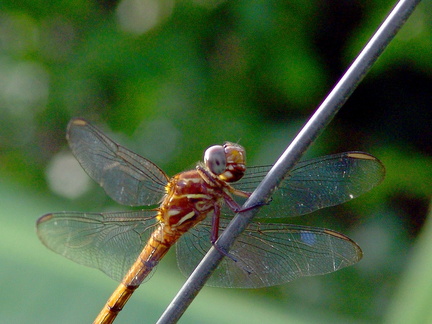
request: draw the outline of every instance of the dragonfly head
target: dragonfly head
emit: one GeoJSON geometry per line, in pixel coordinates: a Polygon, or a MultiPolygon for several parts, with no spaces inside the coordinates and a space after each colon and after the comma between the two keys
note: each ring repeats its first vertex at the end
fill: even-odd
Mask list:
{"type": "Polygon", "coordinates": [[[204,158],[204,162],[207,168],[222,180],[228,182],[235,182],[242,178],[246,169],[245,163],[246,157],[245,151],[243,147],[234,143],[226,142],[223,146],[219,145],[211,146],[205,151],[204,158]]]}

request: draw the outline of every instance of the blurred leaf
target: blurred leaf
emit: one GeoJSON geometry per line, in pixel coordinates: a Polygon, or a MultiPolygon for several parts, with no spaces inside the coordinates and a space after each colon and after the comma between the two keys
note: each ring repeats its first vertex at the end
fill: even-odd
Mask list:
{"type": "Polygon", "coordinates": [[[432,273],[431,269],[432,265],[432,208],[431,210],[428,219],[421,233],[417,239],[411,257],[406,260],[405,267],[399,286],[389,307],[385,319],[385,323],[393,323],[391,324],[404,323],[419,324],[432,322],[432,310],[430,306],[430,302],[432,295],[432,273]]]}

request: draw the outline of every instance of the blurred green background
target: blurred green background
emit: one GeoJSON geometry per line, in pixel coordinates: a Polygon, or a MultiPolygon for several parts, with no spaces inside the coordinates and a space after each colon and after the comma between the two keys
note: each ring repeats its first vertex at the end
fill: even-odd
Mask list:
{"type": "MultiPolygon", "coordinates": [[[[35,231],[35,220],[46,212],[68,210],[97,211],[123,209],[108,198],[100,188],[89,180],[70,154],[65,138],[65,128],[71,117],[84,117],[103,129],[118,142],[155,162],[170,175],[192,167],[206,147],[228,140],[241,143],[247,150],[249,165],[273,163],[332,87],[395,3],[389,0],[345,1],[198,0],[192,1],[157,0],[87,1],[3,1],[0,7],[0,323],[90,323],[118,284],[98,271],[78,265],[51,252],[38,241],[35,231]]],[[[306,155],[310,157],[351,150],[362,150],[374,154],[387,166],[386,182],[369,193],[349,203],[297,219],[299,223],[330,228],[348,234],[363,248],[364,258],[359,264],[325,276],[304,278],[282,286],[257,290],[204,288],[182,319],[182,323],[428,323],[432,323],[432,229],[427,217],[432,191],[432,17],[432,1],[423,1],[339,114],[306,155]]],[[[176,268],[174,254],[170,253],[161,263],[153,277],[137,290],[116,323],[154,323],[185,280],[176,268]]]]}

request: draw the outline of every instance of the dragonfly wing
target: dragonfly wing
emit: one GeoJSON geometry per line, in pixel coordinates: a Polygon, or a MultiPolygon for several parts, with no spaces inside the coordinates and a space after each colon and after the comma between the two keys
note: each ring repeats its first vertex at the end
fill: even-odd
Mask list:
{"type": "Polygon", "coordinates": [[[150,236],[156,224],[155,217],[157,211],[133,211],[129,212],[103,213],[90,213],[66,212],[47,214],[37,220],[37,234],[44,245],[55,252],[83,265],[99,269],[115,280],[120,281],[137,258],[150,236]]]}
{"type": "Polygon", "coordinates": [[[139,206],[157,204],[161,199],[165,193],[165,186],[168,181],[167,175],[152,162],[125,148],[119,145],[110,139],[95,127],[83,119],[74,119],[68,124],[67,138],[73,153],[87,174],[103,187],[106,192],[112,199],[121,204],[133,206],[139,206]]]}
{"type": "MultiPolygon", "coordinates": [[[[347,266],[354,264],[361,259],[362,253],[357,244],[347,237],[334,231],[325,229],[284,224],[264,224],[252,223],[244,233],[236,241],[229,253],[236,261],[228,257],[224,258],[207,283],[208,285],[221,287],[258,288],[282,284],[304,276],[320,275],[336,271],[347,266]]],[[[194,228],[190,233],[186,233],[178,244],[177,252],[180,270],[187,276],[193,271],[211,245],[209,239],[211,228],[208,223],[203,226],[194,228]]],[[[223,220],[225,227],[228,220],[223,220]]]]}
{"type": "MultiPolygon", "coordinates": [[[[333,206],[346,202],[368,191],[377,185],[384,179],[385,169],[382,163],[370,154],[359,152],[347,152],[339,154],[330,155],[298,163],[282,182],[279,188],[275,191],[269,204],[263,208],[257,217],[261,218],[265,217],[274,218],[297,216],[307,214],[322,208],[333,206]]],[[[271,166],[249,168],[243,179],[233,186],[238,189],[250,192],[254,190],[267,173],[271,166]]]]}
{"type": "MultiPolygon", "coordinates": [[[[211,232],[212,230],[211,221],[205,219],[182,235],[176,244],[176,253],[178,266],[182,274],[187,277],[191,274],[202,259],[211,247],[211,232]]],[[[210,284],[208,280],[206,284],[210,284]]]]}

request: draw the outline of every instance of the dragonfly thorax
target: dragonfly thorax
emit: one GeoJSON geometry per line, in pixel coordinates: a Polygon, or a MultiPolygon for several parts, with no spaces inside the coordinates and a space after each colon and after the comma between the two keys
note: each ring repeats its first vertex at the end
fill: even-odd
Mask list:
{"type": "Polygon", "coordinates": [[[159,220],[164,223],[167,231],[183,233],[204,219],[210,214],[212,215],[216,205],[220,205],[222,198],[217,189],[209,185],[196,170],[191,170],[185,172],[179,173],[170,180],[166,188],[167,193],[159,209],[159,220]]]}

